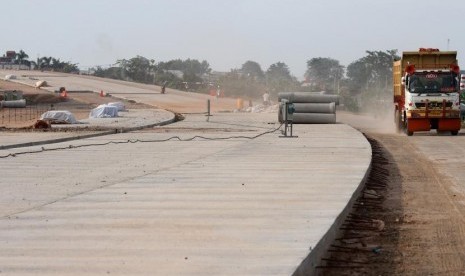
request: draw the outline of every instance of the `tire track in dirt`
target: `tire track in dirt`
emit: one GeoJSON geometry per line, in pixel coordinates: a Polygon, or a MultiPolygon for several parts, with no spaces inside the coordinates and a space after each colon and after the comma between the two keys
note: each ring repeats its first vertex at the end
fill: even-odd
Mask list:
{"type": "Polygon", "coordinates": [[[381,143],[391,154],[399,169],[402,179],[401,183],[403,216],[399,220],[399,238],[397,248],[402,257],[396,268],[394,274],[407,275],[465,275],[465,221],[464,217],[465,207],[459,203],[464,197],[453,192],[452,188],[453,184],[450,179],[438,172],[434,164],[420,152],[406,136],[400,135],[372,134],[371,136],[381,143]]]}

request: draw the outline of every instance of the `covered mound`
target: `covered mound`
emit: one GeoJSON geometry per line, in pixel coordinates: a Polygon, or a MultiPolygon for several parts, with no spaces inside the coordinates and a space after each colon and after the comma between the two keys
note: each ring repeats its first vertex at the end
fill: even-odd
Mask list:
{"type": "Polygon", "coordinates": [[[92,109],[89,115],[89,118],[109,118],[118,117],[118,107],[114,106],[106,105],[100,105],[96,108],[92,109]]]}
{"type": "Polygon", "coordinates": [[[75,117],[71,112],[64,110],[56,110],[58,111],[51,110],[53,111],[48,111],[42,114],[39,120],[48,121],[56,124],[60,123],[69,124],[75,124],[79,122],[75,119],[75,117]]]}

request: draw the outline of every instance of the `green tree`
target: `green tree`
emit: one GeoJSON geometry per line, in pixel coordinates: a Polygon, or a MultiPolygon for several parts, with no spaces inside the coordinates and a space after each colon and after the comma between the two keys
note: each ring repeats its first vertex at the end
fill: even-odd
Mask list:
{"type": "Polygon", "coordinates": [[[36,61],[31,61],[29,65],[35,66],[34,67],[34,69],[41,70],[51,70],[59,72],[72,73],[78,73],[79,69],[77,65],[70,62],[62,62],[59,58],[49,57],[38,57],[36,61]]]}
{"type": "Polygon", "coordinates": [[[21,65],[22,64],[26,61],[29,63],[30,62],[26,60],[30,57],[21,49],[18,53],[16,53],[15,61],[16,63],[21,65]]]}
{"type": "Polygon", "coordinates": [[[36,60],[37,61],[31,61],[31,64],[34,68],[35,69],[41,70],[41,66],[42,66],[41,62],[41,58],[38,57],[36,60]]]}
{"type": "Polygon", "coordinates": [[[125,77],[130,78],[128,79],[136,82],[147,83],[153,83],[153,76],[154,66],[152,61],[144,57],[140,56],[135,57],[128,60],[124,59],[122,60],[118,60],[117,63],[122,69],[124,73],[125,77]]]}
{"type": "Polygon", "coordinates": [[[65,63],[61,62],[59,58],[54,58],[52,57],[51,59],[50,66],[53,71],[59,71],[63,68],[64,64],[65,63]]]}
{"type": "Polygon", "coordinates": [[[99,67],[93,68],[94,71],[93,75],[98,77],[115,79],[124,80],[124,75],[122,67],[112,67],[105,69],[101,68],[103,67],[97,66],[99,67]]]}
{"type": "Polygon", "coordinates": [[[358,60],[353,62],[347,67],[347,74],[349,90],[352,91],[356,92],[360,92],[365,88],[368,86],[369,81],[371,77],[371,70],[367,64],[361,59],[358,60]]]}
{"type": "Polygon", "coordinates": [[[64,62],[62,68],[60,70],[61,72],[68,73],[79,73],[79,69],[77,64],[75,64],[68,62],[64,62]]]}
{"type": "Polygon", "coordinates": [[[40,68],[43,69],[49,70],[51,67],[52,57],[43,57],[41,58],[40,59],[40,66],[41,64],[40,68]]]}
{"type": "Polygon", "coordinates": [[[264,82],[258,81],[245,75],[237,70],[232,70],[224,76],[219,79],[219,83],[220,87],[224,90],[227,96],[233,96],[242,97],[250,100],[256,98],[258,98],[265,92],[266,88],[264,82]]]}
{"type": "Polygon", "coordinates": [[[242,65],[241,70],[244,75],[252,78],[258,80],[263,80],[264,78],[264,73],[260,65],[256,62],[252,61],[248,60],[250,61],[247,61],[242,65]]]}
{"type": "Polygon", "coordinates": [[[314,89],[329,91],[334,92],[338,92],[339,88],[339,84],[342,79],[344,75],[344,66],[340,65],[339,61],[331,58],[325,58],[319,57],[317,58],[313,58],[307,62],[307,70],[305,76],[313,85],[314,89]]]}
{"type": "Polygon", "coordinates": [[[367,55],[351,63],[347,68],[348,85],[349,91],[345,98],[354,97],[354,95],[361,94],[360,99],[362,100],[357,104],[366,112],[370,112],[376,114],[385,112],[392,107],[392,69],[393,61],[399,58],[397,54],[397,50],[389,50],[385,51],[366,51],[367,55]]]}
{"type": "Polygon", "coordinates": [[[282,62],[278,62],[271,65],[266,72],[266,82],[267,86],[271,91],[270,95],[277,95],[277,93],[287,91],[293,91],[299,89],[300,85],[296,78],[290,74],[290,70],[286,64],[282,62]]]}
{"type": "Polygon", "coordinates": [[[386,51],[366,51],[367,55],[350,64],[348,67],[347,75],[349,79],[350,87],[353,89],[359,89],[360,91],[374,89],[390,89],[392,82],[392,70],[393,60],[400,58],[397,54],[397,50],[388,50],[386,51]]]}
{"type": "Polygon", "coordinates": [[[167,62],[160,62],[158,65],[159,68],[165,70],[177,70],[181,71],[185,74],[195,75],[200,77],[204,74],[207,74],[211,72],[210,66],[208,62],[204,60],[204,61],[201,62],[195,59],[188,59],[184,61],[180,59],[175,59],[177,60],[171,60],[167,62]]]}

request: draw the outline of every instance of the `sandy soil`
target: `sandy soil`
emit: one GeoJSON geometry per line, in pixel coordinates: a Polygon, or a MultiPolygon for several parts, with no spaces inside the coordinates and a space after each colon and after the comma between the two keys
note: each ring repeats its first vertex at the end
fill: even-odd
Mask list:
{"type": "MultiPolygon", "coordinates": [[[[392,122],[381,123],[374,128],[374,121],[381,122],[381,118],[357,117],[349,114],[339,113],[340,121],[346,121],[365,132],[375,142],[374,160],[375,174],[371,175],[367,185],[378,183],[377,189],[368,187],[367,189],[376,191],[378,197],[359,198],[351,216],[347,219],[340,239],[335,241],[318,271],[320,275],[465,275],[465,207],[463,203],[465,196],[458,191],[454,178],[443,174],[434,161],[418,149],[414,141],[405,135],[390,132],[392,122]],[[378,228],[380,220],[383,224],[383,229],[378,228]]],[[[447,143],[453,143],[461,137],[452,137],[447,143]]],[[[435,139],[434,134],[424,134],[431,137],[435,139]]]]}
{"type": "Polygon", "coordinates": [[[453,184],[448,177],[437,171],[434,164],[430,161],[404,136],[383,135],[373,134],[374,138],[380,142],[393,155],[393,160],[398,166],[401,176],[401,203],[402,215],[398,224],[399,238],[396,250],[401,253],[401,257],[396,263],[396,273],[404,275],[465,275],[465,223],[464,216],[465,208],[460,202],[464,196],[453,191],[453,184]]]}

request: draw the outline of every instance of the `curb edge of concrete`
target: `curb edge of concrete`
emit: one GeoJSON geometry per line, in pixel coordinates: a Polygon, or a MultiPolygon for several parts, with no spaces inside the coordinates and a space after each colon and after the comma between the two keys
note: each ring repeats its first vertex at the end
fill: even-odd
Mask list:
{"type": "Polygon", "coordinates": [[[4,146],[0,145],[0,150],[5,150],[10,149],[27,147],[58,143],[76,140],[96,137],[108,135],[128,132],[156,126],[161,126],[173,123],[175,122],[175,116],[173,113],[171,118],[167,120],[147,125],[128,128],[111,128],[111,130],[106,130],[98,133],[94,133],[85,135],[80,135],[69,137],[53,139],[31,142],[17,144],[7,145],[4,146]]]}

